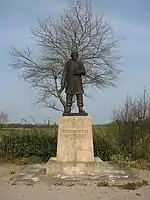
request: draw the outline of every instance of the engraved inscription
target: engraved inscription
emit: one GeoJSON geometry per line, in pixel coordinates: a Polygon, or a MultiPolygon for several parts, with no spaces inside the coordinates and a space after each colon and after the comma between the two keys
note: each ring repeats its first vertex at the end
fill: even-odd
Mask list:
{"type": "Polygon", "coordinates": [[[72,134],[82,134],[80,135],[84,134],[88,134],[88,130],[84,130],[78,129],[74,130],[66,129],[62,129],[62,131],[60,132],[64,133],[69,134],[67,133],[72,134]]]}
{"type": "Polygon", "coordinates": [[[77,139],[78,141],[78,135],[80,138],[84,138],[86,136],[82,134],[71,135],[65,134],[66,135],[62,135],[66,137],[64,138],[71,139],[77,139]]]}

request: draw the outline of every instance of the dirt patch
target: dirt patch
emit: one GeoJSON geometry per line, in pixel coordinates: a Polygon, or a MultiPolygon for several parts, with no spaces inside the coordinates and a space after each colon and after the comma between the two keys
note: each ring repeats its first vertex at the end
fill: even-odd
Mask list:
{"type": "Polygon", "coordinates": [[[132,169],[133,172],[136,173],[139,178],[139,179],[143,179],[149,181],[150,183],[150,170],[144,170],[132,169]]]}
{"type": "MultiPolygon", "coordinates": [[[[148,186],[135,190],[127,190],[121,189],[114,187],[107,187],[107,185],[104,187],[98,187],[95,182],[88,182],[88,184],[78,184],[77,182],[68,184],[59,184],[57,179],[56,183],[50,184],[50,176],[48,181],[43,181],[42,179],[38,182],[34,184],[28,186],[24,184],[20,185],[13,185],[9,184],[9,180],[21,171],[24,171],[28,167],[12,164],[5,164],[0,166],[0,199],[7,200],[20,200],[20,199],[24,200],[28,199],[29,200],[38,200],[42,199],[49,200],[47,199],[56,200],[62,199],[61,200],[69,199],[76,200],[74,199],[83,200],[89,199],[92,200],[102,199],[109,200],[122,200],[126,199],[139,200],[149,200],[150,192],[150,187],[148,186]]],[[[150,172],[146,170],[135,170],[135,171],[141,179],[145,179],[150,181],[150,172]]],[[[35,169],[29,172],[33,173],[38,173],[35,169]]]]}
{"type": "Polygon", "coordinates": [[[0,179],[1,183],[3,181],[9,181],[10,179],[11,178],[17,173],[22,170],[25,166],[23,165],[9,164],[1,164],[0,167],[0,179]]]}

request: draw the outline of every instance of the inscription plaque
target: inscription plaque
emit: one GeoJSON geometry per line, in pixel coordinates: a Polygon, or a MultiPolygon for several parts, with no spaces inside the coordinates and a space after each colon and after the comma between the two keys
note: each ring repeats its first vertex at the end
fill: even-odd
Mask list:
{"type": "Polygon", "coordinates": [[[62,129],[63,136],[65,134],[63,133],[70,134],[88,134],[88,130],[78,129],[73,130],[72,128],[72,130],[68,129],[62,129]]]}
{"type": "Polygon", "coordinates": [[[85,138],[85,135],[80,134],[76,135],[71,135],[67,134],[63,136],[68,139],[79,139],[79,136],[81,138],[85,138]]]}

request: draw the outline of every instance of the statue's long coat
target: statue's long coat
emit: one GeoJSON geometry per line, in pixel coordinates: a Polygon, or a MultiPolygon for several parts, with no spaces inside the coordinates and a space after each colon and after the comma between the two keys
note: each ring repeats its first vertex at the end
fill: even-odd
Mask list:
{"type": "Polygon", "coordinates": [[[75,61],[71,59],[72,60],[67,61],[66,66],[65,64],[64,70],[62,76],[61,82],[61,86],[65,88],[65,92],[69,94],[75,94],[73,95],[79,94],[83,94],[84,90],[83,92],[82,75],[85,75],[85,68],[82,62],[78,61],[79,60],[75,61]]]}

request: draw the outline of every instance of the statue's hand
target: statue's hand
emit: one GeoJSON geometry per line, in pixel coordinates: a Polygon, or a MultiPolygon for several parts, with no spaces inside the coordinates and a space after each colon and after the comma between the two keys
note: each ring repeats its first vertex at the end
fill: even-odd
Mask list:
{"type": "Polygon", "coordinates": [[[85,75],[85,71],[84,71],[80,69],[79,68],[75,74],[76,75],[80,76],[85,75]]]}

